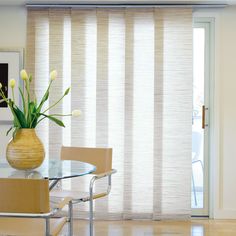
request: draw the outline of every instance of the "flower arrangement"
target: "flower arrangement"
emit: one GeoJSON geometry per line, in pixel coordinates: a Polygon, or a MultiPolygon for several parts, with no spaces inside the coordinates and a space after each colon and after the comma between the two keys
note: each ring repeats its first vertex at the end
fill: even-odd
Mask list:
{"type": "Polygon", "coordinates": [[[14,118],[13,122],[13,126],[7,131],[7,135],[13,128],[13,138],[17,131],[24,128],[31,129],[35,128],[40,122],[47,118],[61,127],[65,127],[64,123],[57,117],[63,116],[78,116],[81,114],[80,110],[75,110],[70,114],[62,115],[64,114],[47,114],[47,112],[58,104],[70,92],[70,88],[67,88],[61,98],[52,105],[45,109],[43,109],[43,106],[48,99],[50,93],[50,89],[54,80],[55,80],[57,76],[57,72],[58,71],[54,70],[50,72],[50,79],[48,87],[42,98],[38,104],[36,97],[32,98],[30,91],[30,85],[32,81],[32,76],[27,74],[26,70],[21,70],[20,76],[23,81],[23,88],[19,87],[19,91],[22,102],[22,109],[15,103],[15,99],[14,90],[17,82],[13,79],[9,80],[9,85],[12,90],[12,98],[7,98],[4,93],[2,84],[0,82],[0,102],[6,102],[14,118]]]}

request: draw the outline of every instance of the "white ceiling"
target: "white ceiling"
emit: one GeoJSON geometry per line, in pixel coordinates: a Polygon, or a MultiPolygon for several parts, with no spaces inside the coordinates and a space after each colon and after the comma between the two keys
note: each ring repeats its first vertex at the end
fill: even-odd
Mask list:
{"type": "Polygon", "coordinates": [[[151,1],[143,0],[100,0],[102,1],[96,0],[46,0],[0,0],[0,5],[7,5],[18,6],[28,4],[68,4],[85,3],[89,4],[90,3],[128,3],[126,2],[133,3],[153,3],[166,4],[173,3],[173,4],[178,3],[185,4],[183,3],[198,4],[223,4],[236,5],[236,0],[180,0],[164,0],[166,1],[160,0],[149,0],[151,1]]]}

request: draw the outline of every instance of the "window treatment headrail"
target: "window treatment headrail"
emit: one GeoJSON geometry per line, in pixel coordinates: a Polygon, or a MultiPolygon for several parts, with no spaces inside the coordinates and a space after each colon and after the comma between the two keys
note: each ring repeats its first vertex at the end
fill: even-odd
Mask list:
{"type": "Polygon", "coordinates": [[[123,3],[121,4],[117,3],[113,3],[107,4],[109,3],[104,3],[88,4],[82,3],[80,4],[26,4],[27,9],[28,8],[154,8],[166,8],[170,7],[170,8],[174,7],[185,8],[223,8],[229,5],[226,4],[186,4],[188,3],[180,4],[176,4],[147,3],[123,3]]]}

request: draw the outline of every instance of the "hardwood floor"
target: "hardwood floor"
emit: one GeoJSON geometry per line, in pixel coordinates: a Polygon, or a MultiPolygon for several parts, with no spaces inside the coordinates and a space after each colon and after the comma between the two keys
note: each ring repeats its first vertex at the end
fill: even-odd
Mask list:
{"type": "MultiPolygon", "coordinates": [[[[190,221],[95,221],[95,231],[94,236],[236,236],[236,220],[207,220],[209,219],[197,220],[194,219],[190,221]]],[[[74,223],[74,236],[88,236],[88,221],[76,220],[74,223]]],[[[67,229],[65,228],[61,235],[66,236],[67,229]]]]}

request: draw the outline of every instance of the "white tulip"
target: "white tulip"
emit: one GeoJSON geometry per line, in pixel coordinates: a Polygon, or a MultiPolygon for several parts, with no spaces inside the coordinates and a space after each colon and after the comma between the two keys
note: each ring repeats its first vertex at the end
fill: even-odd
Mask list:
{"type": "Polygon", "coordinates": [[[21,70],[20,75],[22,80],[28,80],[28,78],[29,78],[27,73],[26,70],[22,69],[24,70],[21,70]]]}
{"type": "Polygon", "coordinates": [[[10,87],[13,88],[14,88],[16,83],[15,79],[11,79],[9,83],[10,87]]]}
{"type": "Polygon", "coordinates": [[[83,113],[79,110],[73,110],[72,112],[72,116],[75,117],[77,117],[81,115],[83,113]]]}
{"type": "Polygon", "coordinates": [[[2,83],[0,83],[0,90],[2,87],[2,83]]]}
{"type": "Polygon", "coordinates": [[[52,81],[56,79],[57,76],[57,72],[58,71],[54,70],[50,72],[50,80],[52,81]]]}

